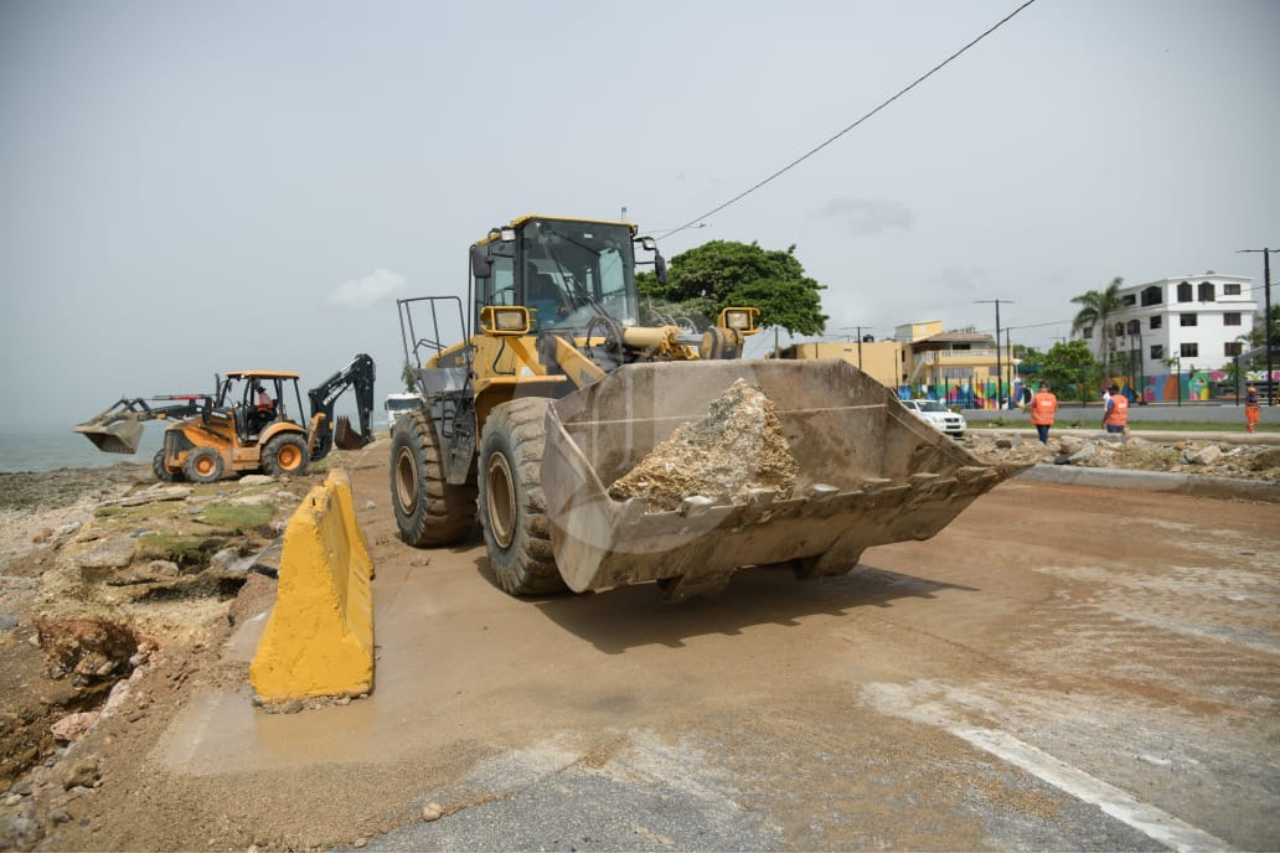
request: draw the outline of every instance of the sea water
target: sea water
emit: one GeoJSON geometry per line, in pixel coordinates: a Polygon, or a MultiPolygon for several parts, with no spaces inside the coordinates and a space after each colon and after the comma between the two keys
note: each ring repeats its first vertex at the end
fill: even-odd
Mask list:
{"type": "Polygon", "coordinates": [[[70,425],[51,425],[43,427],[0,427],[0,472],[36,472],[67,468],[106,467],[122,462],[150,465],[155,454],[161,448],[163,441],[164,423],[146,424],[137,454],[106,453],[99,450],[85,436],[73,432],[70,425]]]}
{"type": "MultiPolygon", "coordinates": [[[[105,467],[124,462],[151,465],[154,455],[161,449],[166,423],[159,421],[145,423],[138,451],[134,454],[104,453],[83,435],[73,432],[71,424],[59,424],[40,427],[24,426],[0,426],[0,472],[36,472],[67,468],[105,467]]],[[[386,429],[385,416],[379,418],[375,413],[371,426],[375,432],[386,429]]],[[[354,427],[358,425],[358,419],[354,413],[348,415],[354,427]]]]}

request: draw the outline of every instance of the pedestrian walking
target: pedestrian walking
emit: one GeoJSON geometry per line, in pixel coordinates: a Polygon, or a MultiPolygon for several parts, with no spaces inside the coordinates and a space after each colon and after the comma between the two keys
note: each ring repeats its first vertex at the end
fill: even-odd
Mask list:
{"type": "Polygon", "coordinates": [[[1050,429],[1054,423],[1058,402],[1057,398],[1048,387],[1047,383],[1040,382],[1037,393],[1033,396],[1030,404],[1031,422],[1035,425],[1042,444],[1047,444],[1050,429]]]}
{"type": "Polygon", "coordinates": [[[1245,408],[1246,428],[1248,433],[1255,433],[1260,416],[1260,406],[1258,393],[1256,387],[1252,386],[1248,386],[1246,390],[1245,408]]]}
{"type": "Polygon", "coordinates": [[[1128,427],[1128,413],[1129,403],[1128,398],[1121,394],[1118,385],[1113,384],[1108,388],[1109,395],[1106,402],[1102,426],[1109,435],[1121,435],[1123,443],[1127,443],[1128,427]]]}

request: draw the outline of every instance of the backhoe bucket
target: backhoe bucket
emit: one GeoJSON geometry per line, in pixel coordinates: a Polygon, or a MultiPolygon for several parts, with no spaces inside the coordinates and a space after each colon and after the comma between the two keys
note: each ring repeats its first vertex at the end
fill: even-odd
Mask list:
{"type": "MultiPolygon", "coordinates": [[[[847,573],[867,547],[933,537],[975,499],[1026,466],[984,462],[907,411],[887,388],[841,360],[733,360],[629,365],[554,403],[547,414],[547,438],[541,470],[556,563],[568,587],[578,592],[657,580],[673,600],[719,591],[737,568],[786,563],[803,578],[847,573]],[[687,495],[673,508],[660,507],[641,495],[615,500],[608,490],[679,427],[708,417],[708,406],[739,379],[760,390],[772,403],[795,466],[794,486],[788,489],[758,488],[732,499],[687,495]]],[[[731,465],[755,466],[757,454],[739,454],[731,465]]]]}
{"type": "Polygon", "coordinates": [[[110,453],[131,454],[136,453],[143,433],[144,426],[139,420],[123,418],[107,423],[92,421],[75,426],[73,430],[84,435],[101,451],[110,453]]]}

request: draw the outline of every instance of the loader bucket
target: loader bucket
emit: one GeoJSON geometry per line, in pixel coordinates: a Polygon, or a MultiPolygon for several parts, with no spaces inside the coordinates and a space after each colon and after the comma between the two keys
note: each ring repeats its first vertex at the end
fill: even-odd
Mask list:
{"type": "Polygon", "coordinates": [[[131,454],[136,453],[142,436],[144,427],[140,421],[131,419],[120,419],[109,423],[89,421],[73,427],[74,431],[84,435],[101,451],[110,453],[131,454]]]}
{"type": "MultiPolygon", "coordinates": [[[[853,567],[866,547],[935,536],[975,499],[1026,466],[984,462],[907,411],[887,388],[841,360],[733,360],[629,365],[550,406],[541,474],[556,563],[568,587],[578,592],[657,580],[674,600],[719,591],[738,567],[789,563],[801,577],[842,574],[853,567]],[[683,424],[708,417],[708,405],[740,378],[771,400],[798,472],[789,494],[758,488],[733,501],[688,494],[675,509],[657,509],[643,497],[614,500],[608,489],[683,424]]],[[[754,465],[753,458],[738,458],[735,465],[754,465]]]]}

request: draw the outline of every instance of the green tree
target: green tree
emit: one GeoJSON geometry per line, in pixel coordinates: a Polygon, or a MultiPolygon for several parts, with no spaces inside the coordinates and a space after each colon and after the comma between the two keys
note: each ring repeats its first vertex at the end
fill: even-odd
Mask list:
{"type": "Polygon", "coordinates": [[[1046,354],[1041,352],[1036,348],[1019,344],[1014,344],[1014,356],[1018,361],[1018,374],[1029,380],[1038,379],[1043,370],[1046,359],[1046,354]]]}
{"type": "Polygon", "coordinates": [[[403,365],[401,377],[405,385],[405,390],[411,393],[417,391],[416,384],[417,380],[416,374],[410,362],[406,361],[403,365]]]}
{"type": "Polygon", "coordinates": [[[1070,300],[1082,306],[1072,323],[1072,332],[1077,333],[1083,330],[1091,329],[1102,334],[1094,334],[1093,339],[1098,347],[1098,354],[1105,359],[1109,359],[1113,351],[1115,334],[1108,319],[1123,308],[1119,292],[1123,284],[1123,278],[1116,276],[1104,290],[1091,290],[1070,300]]]}
{"type": "Polygon", "coordinates": [[[1059,396],[1065,397],[1068,389],[1077,388],[1081,402],[1087,403],[1092,395],[1091,389],[1102,379],[1102,368],[1085,341],[1077,339],[1054,345],[1045,356],[1040,375],[1059,396]]]}
{"type": "Polygon", "coordinates": [[[790,334],[819,335],[824,331],[828,316],[822,313],[820,291],[827,288],[806,275],[792,245],[785,251],[763,249],[755,242],[750,244],[728,241],[712,241],[675,256],[670,260],[666,286],[659,283],[652,272],[637,274],[637,287],[641,294],[655,299],[662,311],[671,316],[701,317],[712,321],[725,306],[737,305],[760,308],[760,325],[785,328],[790,334]]]}
{"type": "MultiPolygon", "coordinates": [[[[1250,349],[1264,346],[1267,339],[1265,323],[1257,322],[1248,334],[1237,337],[1238,341],[1244,344],[1246,349],[1250,349]]],[[[1273,305],[1271,311],[1271,326],[1272,340],[1280,344],[1280,305],[1273,305]]],[[[1265,362],[1265,355],[1257,357],[1258,362],[1265,362]]]]}

